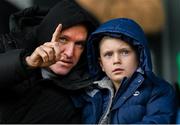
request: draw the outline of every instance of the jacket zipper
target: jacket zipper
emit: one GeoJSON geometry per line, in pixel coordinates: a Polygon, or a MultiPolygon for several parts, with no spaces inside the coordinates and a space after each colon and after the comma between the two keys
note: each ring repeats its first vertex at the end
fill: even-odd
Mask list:
{"type": "Polygon", "coordinates": [[[105,111],[101,117],[98,123],[99,124],[107,124],[106,119],[107,121],[107,116],[110,112],[111,107],[113,98],[113,93],[111,89],[110,90],[110,100],[107,107],[105,111]]]}

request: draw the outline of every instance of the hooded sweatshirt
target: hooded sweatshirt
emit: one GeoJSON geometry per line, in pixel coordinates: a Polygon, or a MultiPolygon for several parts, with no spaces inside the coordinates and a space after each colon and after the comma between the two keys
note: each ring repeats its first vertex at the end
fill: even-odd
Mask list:
{"type": "Polygon", "coordinates": [[[106,124],[110,123],[111,124],[167,124],[174,123],[176,109],[175,96],[175,92],[170,84],[154,75],[152,68],[150,53],[145,35],[141,27],[137,23],[130,19],[124,18],[116,18],[108,21],[104,23],[95,31],[91,35],[88,41],[87,48],[88,59],[89,69],[92,76],[99,76],[100,79],[96,80],[93,85],[85,90],[85,94],[79,96],[79,101],[74,101],[77,107],[83,107],[83,115],[84,123],[93,124],[101,123],[106,124]],[[103,73],[100,66],[98,62],[98,44],[103,36],[108,36],[118,38],[129,42],[137,48],[137,52],[139,57],[139,65],[137,69],[134,73],[130,78],[124,78],[121,83],[120,82],[121,86],[116,92],[114,95],[114,89],[112,81],[103,73]]]}

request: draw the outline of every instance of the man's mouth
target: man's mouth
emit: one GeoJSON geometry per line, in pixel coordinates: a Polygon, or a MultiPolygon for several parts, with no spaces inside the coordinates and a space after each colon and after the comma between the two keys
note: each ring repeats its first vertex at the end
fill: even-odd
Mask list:
{"type": "Polygon", "coordinates": [[[67,67],[71,66],[73,63],[72,59],[67,59],[63,56],[59,59],[58,63],[59,63],[64,66],[67,67]]]}
{"type": "Polygon", "coordinates": [[[69,60],[60,60],[61,65],[69,67],[70,66],[74,63],[73,62],[69,60]]]}
{"type": "Polygon", "coordinates": [[[69,60],[60,60],[61,62],[69,64],[72,64],[73,62],[69,60]]]}
{"type": "Polygon", "coordinates": [[[64,60],[59,60],[64,63],[72,64],[72,61],[64,60]]]}

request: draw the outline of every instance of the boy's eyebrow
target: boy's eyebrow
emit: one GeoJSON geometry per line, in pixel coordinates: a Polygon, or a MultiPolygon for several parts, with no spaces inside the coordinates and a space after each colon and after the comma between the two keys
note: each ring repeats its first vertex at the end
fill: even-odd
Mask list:
{"type": "Polygon", "coordinates": [[[103,53],[101,54],[110,53],[112,52],[112,50],[106,50],[101,52],[103,53]]]}

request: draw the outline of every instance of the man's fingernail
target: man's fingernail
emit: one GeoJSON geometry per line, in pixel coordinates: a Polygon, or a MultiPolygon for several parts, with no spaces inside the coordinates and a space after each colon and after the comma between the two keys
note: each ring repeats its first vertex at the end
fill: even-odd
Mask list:
{"type": "Polygon", "coordinates": [[[62,27],[62,24],[59,24],[59,27],[62,27]]]}

